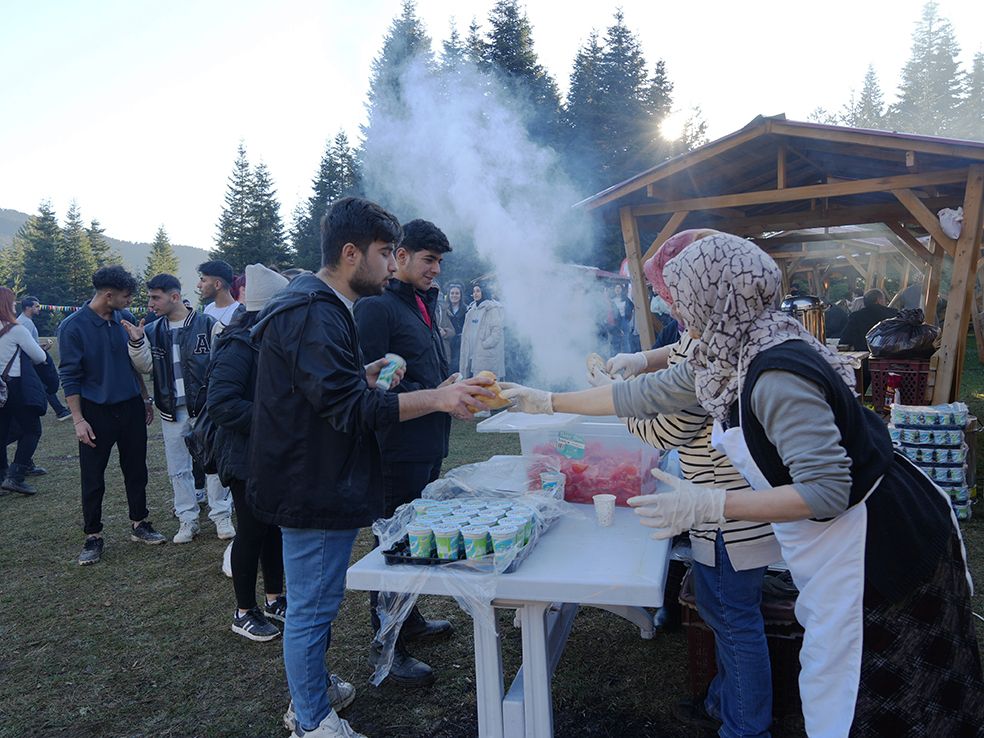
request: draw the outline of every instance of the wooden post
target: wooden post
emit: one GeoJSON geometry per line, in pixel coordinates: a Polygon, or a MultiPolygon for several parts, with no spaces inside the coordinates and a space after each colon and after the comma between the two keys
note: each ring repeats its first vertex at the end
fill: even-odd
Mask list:
{"type": "Polygon", "coordinates": [[[786,185],[786,148],[784,144],[780,144],[778,148],[777,157],[777,190],[785,189],[786,185]]]}
{"type": "Polygon", "coordinates": [[[911,264],[906,260],[899,287],[899,291],[900,293],[905,290],[908,286],[910,276],[911,264]]]}
{"type": "Polygon", "coordinates": [[[952,280],[941,342],[940,358],[933,398],[934,403],[951,402],[958,394],[962,367],[959,363],[959,344],[966,341],[969,318],[968,311],[968,291],[973,289],[972,279],[977,278],[974,269],[979,259],[982,234],[984,226],[984,164],[975,164],[969,168],[964,201],[964,221],[961,233],[956,243],[952,280]]]}
{"type": "Polygon", "coordinates": [[[974,287],[972,291],[970,303],[971,307],[971,313],[977,348],[979,363],[984,364],[984,320],[981,315],[980,299],[984,293],[984,282],[982,282],[984,266],[984,259],[978,261],[977,267],[975,271],[974,287]]]}
{"type": "Polygon", "coordinates": [[[928,246],[932,253],[932,258],[927,267],[924,285],[925,322],[933,325],[936,321],[936,314],[940,288],[944,252],[940,246],[931,240],[928,246]]]}
{"type": "Polygon", "coordinates": [[[666,224],[661,230],[653,242],[642,257],[642,261],[644,262],[653,256],[666,240],[676,234],[683,222],[689,214],[689,212],[676,212],[671,216],[666,224]]]}
{"type": "Polygon", "coordinates": [[[635,305],[635,320],[641,343],[643,349],[650,349],[654,345],[656,336],[653,316],[649,308],[649,302],[642,266],[642,256],[638,224],[629,207],[621,207],[619,211],[626,256],[631,277],[632,287],[632,299],[635,305]]]}

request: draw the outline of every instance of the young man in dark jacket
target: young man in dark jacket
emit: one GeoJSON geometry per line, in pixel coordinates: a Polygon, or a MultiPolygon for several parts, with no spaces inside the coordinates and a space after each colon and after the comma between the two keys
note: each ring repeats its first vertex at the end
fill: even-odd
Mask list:
{"type": "MultiPolygon", "coordinates": [[[[212,317],[188,309],[182,301],[180,281],[172,275],[160,273],[147,282],[148,306],[159,318],[145,328],[143,321],[136,325],[123,320],[129,339],[129,354],[135,370],[153,375],[155,405],[160,412],[167,467],[172,486],[175,513],[179,520],[179,529],[173,539],[174,543],[190,543],[199,531],[199,508],[196,493],[192,459],[182,436],[204,405],[206,379],[211,353],[211,338],[215,322],[212,317]]],[[[231,520],[232,498],[214,473],[206,478],[209,517],[215,523],[218,539],[232,539],[236,534],[231,520]]]]}
{"type": "Polygon", "coordinates": [[[131,540],[151,544],[164,543],[164,537],[155,531],[147,519],[146,490],[148,476],[146,464],[146,428],[153,420],[153,410],[141,376],[132,368],[127,351],[127,333],[121,322],[135,320],[128,310],[136,285],[135,279],[119,265],[98,269],[91,279],[96,292],[87,304],[63,320],[58,327],[60,358],[59,372],[79,445],[85,544],[78,558],[79,565],[91,565],[100,561],[103,548],[101,511],[105,487],[104,474],[114,445],[118,448],[120,466],[123,473],[131,525],[131,540]]]}
{"type": "MultiPolygon", "coordinates": [[[[445,254],[452,251],[448,239],[433,223],[417,219],[404,225],[402,241],[395,251],[397,269],[382,295],[366,297],[356,303],[354,312],[363,354],[371,357],[394,353],[407,360],[406,373],[394,392],[401,393],[436,388],[449,378],[449,364],[438,326],[438,290],[434,285],[445,254]]],[[[382,461],[385,518],[392,516],[397,507],[419,497],[425,486],[439,477],[443,460],[447,456],[451,416],[435,413],[404,423],[390,425],[377,432],[382,461]]],[[[431,667],[408,654],[404,645],[408,640],[448,636],[452,625],[446,620],[425,620],[415,605],[404,623],[399,635],[389,675],[394,682],[411,685],[428,684],[435,680],[431,667]]],[[[376,611],[377,593],[371,593],[370,603],[374,632],[380,628],[376,611]]]]}
{"type": "Polygon", "coordinates": [[[401,394],[375,389],[385,358],[365,364],[352,311],[356,298],[380,294],[396,268],[393,253],[403,233],[396,218],[375,204],[359,198],[344,198],[331,206],[322,221],[322,267],[316,275],[300,275],[264,308],[252,332],[259,348],[252,428],[264,431],[251,434],[248,500],[257,519],[281,526],[285,572],[289,588],[287,617],[283,634],[285,666],[295,714],[295,734],[314,737],[356,735],[330,706],[324,657],[332,625],[343,596],[345,574],[358,528],[370,525],[384,510],[375,432],[388,425],[440,411],[470,417],[468,406],[483,406],[482,399],[493,395],[478,381],[401,394]]]}

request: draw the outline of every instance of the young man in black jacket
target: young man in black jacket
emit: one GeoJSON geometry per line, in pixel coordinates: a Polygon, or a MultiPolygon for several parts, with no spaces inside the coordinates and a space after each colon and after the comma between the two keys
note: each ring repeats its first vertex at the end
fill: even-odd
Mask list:
{"type": "MultiPolygon", "coordinates": [[[[153,374],[154,402],[160,413],[167,466],[173,492],[174,511],[179,520],[179,529],[173,539],[174,543],[190,543],[199,531],[199,510],[191,456],[184,441],[183,434],[204,406],[206,379],[211,353],[211,338],[215,323],[212,317],[191,310],[183,304],[180,281],[172,275],[160,273],[147,282],[148,306],[159,318],[148,326],[122,321],[129,337],[128,352],[136,371],[153,374]]],[[[232,539],[236,534],[231,520],[232,498],[215,474],[209,474],[206,481],[207,496],[210,509],[209,516],[215,525],[218,539],[232,539]]]]}
{"type": "Polygon", "coordinates": [[[384,513],[376,430],[438,411],[470,418],[469,405],[483,407],[482,399],[493,396],[481,380],[397,395],[374,387],[385,358],[365,364],[352,311],[357,298],[381,293],[396,268],[393,253],[403,234],[397,218],[375,204],[359,198],[345,198],[331,205],[321,224],[322,267],[316,275],[299,275],[263,309],[252,332],[259,348],[252,428],[264,431],[251,434],[247,499],[257,519],[281,526],[284,565],[289,591],[287,616],[283,635],[285,668],[293,704],[295,734],[316,738],[357,735],[330,707],[325,656],[332,625],[343,596],[345,575],[356,533],[384,513]]]}
{"type": "MultiPolygon", "coordinates": [[[[445,234],[431,222],[417,219],[403,225],[403,239],[395,252],[397,269],[382,295],[366,297],[356,303],[354,313],[364,356],[379,356],[392,352],[407,360],[406,373],[394,391],[399,393],[436,388],[449,378],[449,366],[438,324],[438,290],[433,283],[441,271],[441,261],[452,249],[445,234]]],[[[385,427],[376,433],[381,452],[384,495],[384,515],[389,518],[399,506],[419,497],[425,486],[439,477],[443,460],[447,456],[450,431],[450,415],[434,413],[408,422],[385,427]]],[[[398,638],[389,677],[398,684],[419,685],[432,683],[435,675],[428,665],[408,654],[404,644],[411,639],[450,636],[451,624],[445,620],[426,620],[415,606],[404,623],[398,638]]],[[[370,605],[374,631],[378,631],[380,623],[376,612],[377,594],[371,592],[370,605]]]]}

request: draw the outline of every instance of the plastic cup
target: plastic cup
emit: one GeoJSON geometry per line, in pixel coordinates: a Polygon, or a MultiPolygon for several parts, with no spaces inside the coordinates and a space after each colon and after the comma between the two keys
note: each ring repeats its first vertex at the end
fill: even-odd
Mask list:
{"type": "Polygon", "coordinates": [[[600,527],[610,527],[613,523],[616,496],[609,494],[598,494],[593,496],[597,522],[600,527]]]}
{"type": "Polygon", "coordinates": [[[517,535],[519,531],[518,527],[513,525],[501,525],[501,524],[490,529],[490,535],[494,552],[497,559],[504,557],[511,551],[517,547],[517,535]]]}
{"type": "Polygon", "coordinates": [[[411,504],[417,515],[426,514],[432,512],[442,512],[449,509],[447,504],[442,501],[427,499],[419,499],[414,500],[411,504]]]}
{"type": "Polygon", "coordinates": [[[432,528],[430,525],[419,522],[413,522],[407,525],[407,531],[409,542],[410,553],[412,558],[430,558],[433,554],[435,539],[432,528]]]}
{"type": "Polygon", "coordinates": [[[461,533],[464,543],[465,555],[466,559],[479,559],[489,554],[491,549],[489,534],[489,530],[488,526],[472,525],[461,529],[461,533]]]}
{"type": "Polygon", "coordinates": [[[839,338],[829,338],[825,340],[826,345],[831,351],[836,352],[838,351],[839,342],[839,338]]]}
{"type": "Polygon", "coordinates": [[[543,490],[550,491],[560,488],[562,490],[564,489],[566,478],[564,474],[560,472],[544,472],[540,474],[541,487],[543,490]]]}
{"type": "Polygon", "coordinates": [[[393,383],[395,376],[398,371],[406,366],[406,362],[401,356],[391,353],[387,353],[384,358],[388,359],[388,363],[383,367],[378,376],[376,383],[376,387],[385,390],[389,390],[393,383]]]}
{"type": "Polygon", "coordinates": [[[460,528],[458,525],[445,522],[433,526],[435,545],[438,559],[455,560],[459,558],[461,541],[460,528]]]}
{"type": "Polygon", "coordinates": [[[482,525],[488,527],[495,526],[498,522],[498,517],[493,515],[487,515],[483,514],[472,518],[471,523],[473,525],[482,525]]]}

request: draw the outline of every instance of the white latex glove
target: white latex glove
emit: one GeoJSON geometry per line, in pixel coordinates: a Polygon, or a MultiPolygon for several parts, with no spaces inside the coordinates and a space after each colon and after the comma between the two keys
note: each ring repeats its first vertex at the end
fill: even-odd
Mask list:
{"type": "Polygon", "coordinates": [[[552,393],[542,390],[526,387],[515,383],[501,382],[500,387],[502,388],[501,397],[510,400],[515,404],[509,408],[509,412],[522,412],[532,414],[553,414],[552,393]]]}
{"type": "Polygon", "coordinates": [[[613,375],[618,374],[625,378],[633,377],[646,371],[648,364],[645,354],[641,352],[633,353],[620,353],[609,359],[606,365],[606,370],[608,374],[613,375]]]}
{"type": "Polygon", "coordinates": [[[659,529],[650,536],[656,540],[669,539],[702,523],[715,523],[720,526],[725,522],[724,511],[726,495],[725,490],[697,485],[670,475],[660,470],[652,470],[653,476],[670,487],[672,491],[668,492],[632,497],[627,502],[641,518],[640,522],[645,526],[659,529]]]}
{"type": "Polygon", "coordinates": [[[613,383],[614,379],[599,368],[589,368],[586,375],[588,383],[593,387],[605,386],[613,383]]]}

